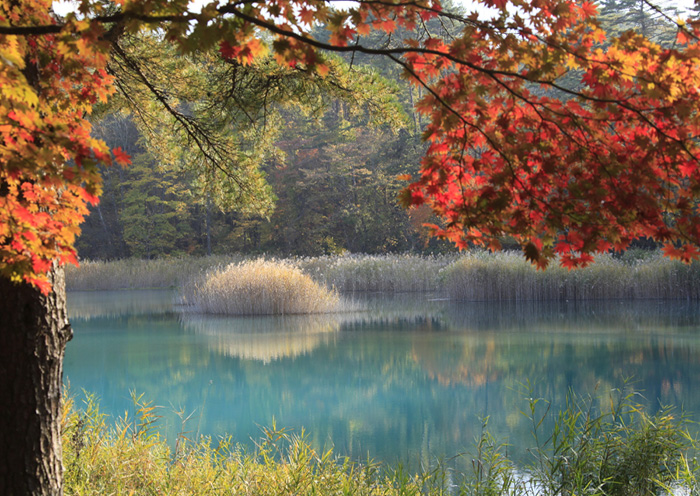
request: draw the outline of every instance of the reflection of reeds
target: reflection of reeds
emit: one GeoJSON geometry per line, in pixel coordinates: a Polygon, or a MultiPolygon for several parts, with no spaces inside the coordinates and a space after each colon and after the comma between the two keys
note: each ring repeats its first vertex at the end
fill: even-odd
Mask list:
{"type": "Polygon", "coordinates": [[[520,333],[533,334],[533,329],[539,334],[553,333],[585,335],[589,334],[610,335],[611,330],[643,333],[652,330],[656,333],[667,331],[678,333],[680,329],[686,328],[695,335],[700,317],[700,309],[694,304],[683,301],[570,301],[570,302],[556,300],[543,302],[529,301],[449,302],[441,314],[447,327],[455,331],[479,332],[520,333]]]}
{"type": "Polygon", "coordinates": [[[184,329],[206,337],[209,347],[219,353],[244,359],[268,362],[285,357],[294,357],[308,353],[321,344],[327,342],[340,327],[340,317],[336,314],[297,315],[281,317],[233,317],[211,316],[185,313],[181,316],[184,329]]]}
{"type": "Polygon", "coordinates": [[[317,283],[298,268],[288,263],[259,259],[230,265],[222,269],[207,274],[184,285],[182,289],[184,302],[197,312],[228,315],[278,315],[324,313],[333,312],[342,310],[341,300],[337,293],[317,283]]]}
{"type": "Polygon", "coordinates": [[[88,319],[100,317],[113,317],[129,315],[158,314],[167,313],[173,311],[173,302],[175,294],[172,290],[164,290],[96,291],[72,291],[67,293],[67,303],[69,319],[88,319]]]}
{"type": "Polygon", "coordinates": [[[696,300],[700,298],[700,264],[686,265],[663,257],[658,253],[640,260],[617,259],[609,255],[598,255],[594,264],[582,269],[570,271],[556,264],[552,264],[544,271],[538,271],[518,253],[512,252],[489,253],[476,251],[467,253],[442,271],[444,289],[454,299],[475,301],[498,300],[539,300],[650,299],[668,299],[679,298],[696,300]]]}

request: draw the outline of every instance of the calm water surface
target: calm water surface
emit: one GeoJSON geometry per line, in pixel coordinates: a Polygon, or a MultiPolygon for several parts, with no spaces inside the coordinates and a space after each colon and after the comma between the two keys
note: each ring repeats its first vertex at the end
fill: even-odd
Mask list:
{"type": "Polygon", "coordinates": [[[520,456],[532,443],[529,420],[519,412],[527,407],[523,385],[529,381],[536,395],[560,406],[568,389],[603,397],[629,379],[653,411],[660,404],[672,404],[691,412],[700,412],[700,312],[697,304],[682,302],[633,302],[528,304],[456,303],[429,295],[355,296],[365,311],[333,316],[234,318],[210,317],[179,313],[173,304],[174,294],[166,291],[70,292],[69,307],[75,335],[66,352],[65,378],[75,396],[83,389],[98,396],[103,411],[116,417],[134,413],[129,391],[140,393],[161,407],[163,432],[172,440],[180,432],[218,436],[227,433],[246,445],[261,436],[261,426],[285,426],[299,433],[303,427],[315,447],[334,446],[336,454],[391,462],[401,461],[413,467],[470,450],[487,416],[490,431],[498,438],[511,443],[513,456],[520,456]],[[191,417],[184,427],[174,411],[191,417]]]}

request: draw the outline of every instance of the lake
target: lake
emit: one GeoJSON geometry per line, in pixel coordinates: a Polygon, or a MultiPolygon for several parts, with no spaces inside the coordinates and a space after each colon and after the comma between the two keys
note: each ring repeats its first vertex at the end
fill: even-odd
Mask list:
{"type": "Polygon", "coordinates": [[[98,396],[102,411],[116,417],[133,413],[131,390],[158,405],[162,431],[171,441],[180,433],[219,436],[226,434],[249,446],[273,423],[297,433],[304,429],[314,447],[334,447],[336,454],[363,460],[401,462],[413,469],[470,450],[487,416],[489,430],[497,439],[511,443],[510,454],[517,459],[532,445],[531,424],[521,412],[527,408],[526,396],[542,397],[559,409],[570,388],[583,395],[604,397],[627,382],[653,413],[662,404],[700,413],[700,310],[696,303],[681,301],[516,303],[453,302],[430,294],[355,295],[357,312],[334,315],[273,317],[210,317],[179,312],[169,291],[69,292],[69,311],[75,334],[66,351],[64,378],[79,404],[82,389],[98,396]]]}

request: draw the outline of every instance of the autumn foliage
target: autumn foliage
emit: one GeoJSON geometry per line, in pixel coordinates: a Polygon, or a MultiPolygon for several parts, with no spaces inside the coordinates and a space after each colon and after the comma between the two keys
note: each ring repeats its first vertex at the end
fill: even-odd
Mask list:
{"type": "Polygon", "coordinates": [[[530,16],[509,16],[502,1],[487,1],[502,10],[498,22],[467,26],[464,36],[447,46],[437,40],[428,52],[407,54],[408,68],[420,81],[431,81],[430,92],[418,109],[432,120],[424,135],[430,146],[422,165],[421,178],[409,187],[403,200],[410,205],[428,204],[444,222],[434,230],[465,248],[470,243],[498,249],[503,236],[512,236],[522,244],[526,257],[541,267],[557,256],[566,267],[586,266],[594,253],[625,249],[633,239],[645,237],[664,243],[666,255],[688,261],[699,257],[700,231],[697,204],[700,182],[698,159],[700,63],[696,34],[679,26],[681,44],[666,50],[631,31],[616,39],[607,39],[596,19],[596,7],[589,2],[564,2],[510,1],[530,16]],[[563,83],[564,77],[574,75],[575,85],[563,83]]]}
{"type": "Polygon", "coordinates": [[[424,133],[429,146],[418,179],[408,187],[402,199],[409,207],[426,204],[442,219],[434,231],[464,247],[474,244],[497,248],[503,236],[512,236],[522,244],[526,257],[542,268],[557,255],[565,267],[583,266],[590,262],[594,253],[626,248],[634,238],[647,237],[665,243],[666,255],[688,261],[699,257],[700,225],[696,204],[700,193],[698,89],[700,85],[697,26],[679,22],[678,44],[666,49],[633,32],[609,40],[598,23],[594,3],[568,0],[483,0],[499,14],[486,22],[475,14],[461,19],[462,34],[445,40],[413,32],[432,18],[448,16],[437,1],[357,2],[334,11],[325,0],[301,0],[209,4],[191,13],[186,1],[120,0],[113,3],[82,0],[79,14],[60,19],[50,14],[51,0],[0,0],[0,252],[0,273],[50,290],[45,275],[53,263],[76,262],[74,240],[88,203],[97,203],[100,190],[97,163],[129,164],[129,156],[90,137],[89,115],[94,104],[106,101],[115,88],[107,71],[112,41],[121,35],[151,26],[183,53],[216,48],[223,57],[247,64],[270,52],[280,64],[326,74],[323,51],[359,51],[391,57],[405,68],[406,76],[428,91],[418,109],[431,120],[424,133]],[[371,32],[404,33],[401,44],[385,49],[365,48],[360,40],[371,32]],[[310,30],[320,22],[330,31],[327,40],[314,39],[310,30]]]}
{"type": "MultiPolygon", "coordinates": [[[[72,26],[61,33],[38,36],[0,36],[0,163],[0,273],[16,281],[27,281],[47,292],[50,288],[45,274],[54,263],[77,262],[73,244],[88,203],[97,203],[101,189],[97,166],[99,162],[110,163],[112,158],[105,144],[90,137],[91,127],[87,118],[95,102],[104,102],[113,91],[110,76],[104,71],[107,61],[108,46],[85,34],[77,35],[71,31],[79,26],[72,26]]],[[[0,5],[0,25],[27,24],[49,25],[56,22],[49,12],[51,1],[25,1],[13,4],[4,0],[0,5]]],[[[127,163],[129,158],[115,149],[117,162],[127,163]]]]}

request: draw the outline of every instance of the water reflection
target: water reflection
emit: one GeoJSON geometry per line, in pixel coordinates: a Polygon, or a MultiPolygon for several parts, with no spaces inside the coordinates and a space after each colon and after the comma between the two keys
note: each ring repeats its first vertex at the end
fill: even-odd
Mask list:
{"type": "Polygon", "coordinates": [[[100,317],[115,317],[127,315],[152,315],[172,312],[176,296],[175,291],[165,290],[120,290],[118,291],[74,291],[68,292],[68,316],[70,320],[82,319],[87,320],[100,317]]]}
{"type": "Polygon", "coordinates": [[[451,302],[444,306],[444,316],[449,326],[455,330],[513,332],[522,331],[526,332],[587,333],[598,333],[611,334],[651,331],[655,333],[666,331],[676,334],[681,331],[697,332],[700,321],[700,307],[696,302],[659,300],[639,301],[616,301],[494,302],[451,302]]]}
{"type": "Polygon", "coordinates": [[[272,424],[307,430],[318,447],[334,444],[338,454],[391,461],[401,460],[413,467],[465,451],[480,434],[483,417],[490,416],[489,427],[496,437],[510,442],[512,456],[524,456],[531,442],[530,425],[520,412],[525,406],[522,382],[531,381],[534,395],[552,401],[554,411],[562,405],[568,389],[603,396],[633,377],[633,387],[647,397],[653,410],[662,402],[700,412],[700,394],[694,386],[700,379],[700,310],[683,302],[517,304],[457,303],[440,299],[438,295],[368,295],[355,297],[365,310],[353,313],[307,317],[222,318],[178,313],[170,293],[125,292],[121,295],[107,294],[101,303],[98,293],[70,294],[69,309],[74,319],[75,337],[68,347],[65,372],[75,392],[83,388],[100,396],[105,410],[118,416],[129,408],[129,389],[144,393],[164,408],[167,435],[172,438],[182,427],[178,419],[166,412],[172,407],[196,413],[188,431],[214,435],[231,433],[242,443],[259,436],[259,426],[272,424]]]}
{"type": "Polygon", "coordinates": [[[285,357],[294,357],[309,353],[321,344],[327,343],[340,328],[340,316],[335,314],[307,315],[296,315],[284,317],[226,317],[190,314],[183,314],[180,319],[184,330],[206,337],[209,348],[224,355],[249,360],[259,360],[265,363],[285,357]]]}

